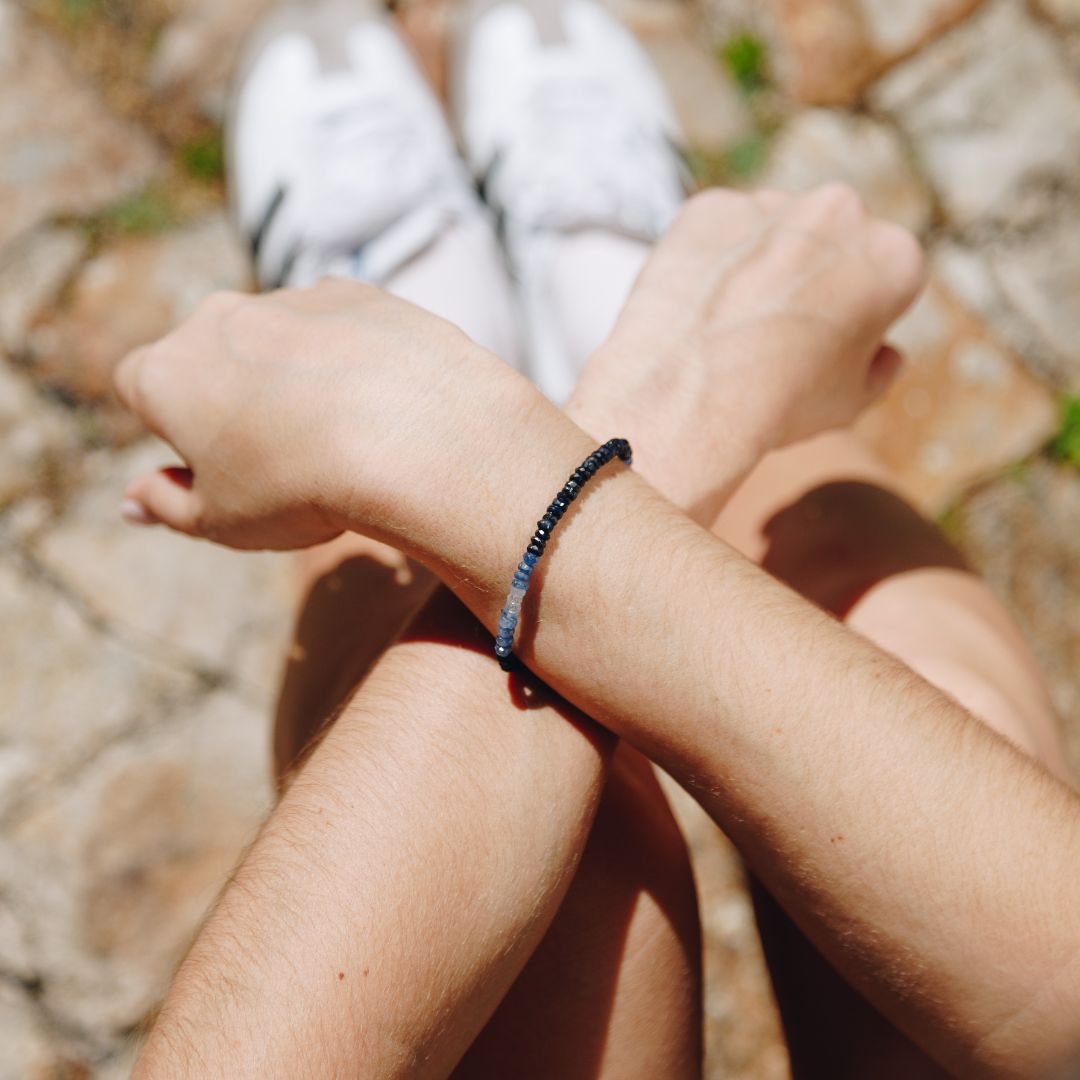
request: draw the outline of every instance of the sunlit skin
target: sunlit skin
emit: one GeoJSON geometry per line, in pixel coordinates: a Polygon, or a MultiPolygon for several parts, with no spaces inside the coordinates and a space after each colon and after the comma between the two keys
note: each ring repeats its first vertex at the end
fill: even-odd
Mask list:
{"type": "MultiPolygon", "coordinates": [[[[165,341],[132,356],[117,373],[121,397],[180,453],[190,472],[141,476],[126,493],[140,518],[239,547],[303,547],[355,532],[393,546],[447,585],[401,641],[383,654],[300,769],[191,950],[141,1056],[137,1076],[446,1076],[467,1051],[506,1061],[519,1021],[555,976],[542,965],[587,931],[590,906],[614,902],[587,876],[613,849],[586,844],[610,774],[617,814],[655,804],[651,794],[618,803],[619,785],[634,790],[634,758],[611,765],[611,732],[663,767],[725,828],[779,908],[861,996],[837,1008],[877,1010],[880,1040],[907,1038],[915,1068],[932,1075],[931,1059],[963,1075],[1067,1076],[1080,1044],[1080,908],[1074,867],[1080,850],[1080,802],[1066,785],[1039,678],[1007,618],[898,500],[881,502],[889,478],[840,435],[804,439],[847,424],[886,387],[898,363],[884,336],[922,286],[923,258],[907,233],[871,218],[850,191],[833,186],[803,197],[714,193],[692,200],[654,254],[611,338],[592,358],[565,413],[446,323],[370,288],[334,281],[304,293],[217,297],[165,341]],[[519,686],[490,657],[490,634],[532,515],[597,441],[618,434],[635,444],[635,469],[607,469],[561,523],[533,589],[518,652],[545,685],[519,686]],[[832,499],[834,528],[862,529],[881,518],[917,557],[910,566],[878,556],[812,569],[785,514],[813,499],[832,499]]],[[[610,970],[606,1044],[568,1039],[581,1076],[695,1076],[698,1065],[694,910],[678,889],[666,897],[632,865],[626,887],[655,899],[639,925],[660,928],[654,972],[610,970]]],[[[678,844],[656,835],[678,878],[678,844]]]]}

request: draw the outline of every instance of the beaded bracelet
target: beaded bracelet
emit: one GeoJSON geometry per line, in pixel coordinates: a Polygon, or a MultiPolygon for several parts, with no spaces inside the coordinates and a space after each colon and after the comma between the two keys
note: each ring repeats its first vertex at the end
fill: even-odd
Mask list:
{"type": "Polygon", "coordinates": [[[601,467],[617,457],[627,464],[632,464],[632,451],[628,440],[616,437],[601,445],[576,469],[545,511],[514,575],[511,586],[499,619],[494,651],[503,669],[509,671],[514,668],[513,642],[524,598],[533,572],[556,525],[584,486],[601,467]]]}

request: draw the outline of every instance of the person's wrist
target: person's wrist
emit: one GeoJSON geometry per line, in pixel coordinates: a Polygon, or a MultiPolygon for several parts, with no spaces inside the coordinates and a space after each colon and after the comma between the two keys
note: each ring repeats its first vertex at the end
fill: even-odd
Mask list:
{"type": "Polygon", "coordinates": [[[641,379],[638,374],[644,368],[659,369],[653,356],[643,363],[636,358],[635,351],[609,342],[594,355],[584,377],[565,407],[567,415],[579,426],[600,438],[605,431],[617,429],[634,447],[635,469],[672,502],[702,525],[710,525],[735,487],[771,448],[772,429],[741,409],[738,389],[733,385],[726,397],[720,377],[682,357],[663,365],[662,378],[641,379]]]}
{"type": "Polygon", "coordinates": [[[465,575],[481,586],[492,576],[501,580],[530,524],[529,514],[542,512],[547,487],[589,447],[588,437],[574,425],[525,378],[485,350],[468,341],[461,356],[453,360],[453,373],[428,423],[419,425],[408,442],[408,458],[384,462],[369,459],[371,448],[362,438],[349,438],[335,477],[327,486],[326,514],[346,529],[387,541],[435,570],[444,580],[465,575]]]}

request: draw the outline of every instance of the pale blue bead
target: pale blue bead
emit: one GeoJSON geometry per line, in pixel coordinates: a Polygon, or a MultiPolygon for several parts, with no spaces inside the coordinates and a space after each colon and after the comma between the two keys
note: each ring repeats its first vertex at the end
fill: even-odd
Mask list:
{"type": "Polygon", "coordinates": [[[499,629],[508,629],[512,630],[517,624],[519,618],[515,615],[503,615],[499,620],[498,625],[499,629]]]}
{"type": "Polygon", "coordinates": [[[519,584],[516,579],[512,582],[511,589],[511,595],[518,594],[522,600],[523,599],[526,591],[526,583],[519,584]]]}
{"type": "Polygon", "coordinates": [[[518,572],[522,573],[526,575],[531,575],[533,568],[532,564],[527,563],[523,560],[519,565],[518,572]]]}

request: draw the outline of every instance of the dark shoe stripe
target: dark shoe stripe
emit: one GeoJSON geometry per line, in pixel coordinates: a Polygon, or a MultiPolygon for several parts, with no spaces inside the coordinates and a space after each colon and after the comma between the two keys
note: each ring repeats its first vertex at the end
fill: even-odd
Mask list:
{"type": "Polygon", "coordinates": [[[250,238],[251,253],[254,260],[258,260],[261,248],[267,232],[282,204],[286,195],[286,189],[280,185],[275,191],[259,223],[250,238]]]}

